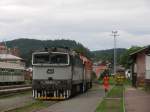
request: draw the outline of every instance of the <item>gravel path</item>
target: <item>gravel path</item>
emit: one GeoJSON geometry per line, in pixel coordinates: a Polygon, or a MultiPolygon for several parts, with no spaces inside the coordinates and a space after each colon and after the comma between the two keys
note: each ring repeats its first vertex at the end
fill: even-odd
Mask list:
{"type": "Polygon", "coordinates": [[[45,109],[38,111],[39,112],[94,112],[98,104],[104,95],[104,91],[103,91],[102,87],[98,86],[100,85],[95,85],[93,88],[86,93],[79,95],[71,99],[64,101],[62,101],[45,109]]]}
{"type": "Polygon", "coordinates": [[[27,92],[24,94],[20,94],[13,96],[6,97],[4,98],[0,98],[0,112],[2,112],[12,109],[16,108],[21,107],[30,103],[34,102],[33,98],[32,100],[32,96],[31,92],[27,92]]]}

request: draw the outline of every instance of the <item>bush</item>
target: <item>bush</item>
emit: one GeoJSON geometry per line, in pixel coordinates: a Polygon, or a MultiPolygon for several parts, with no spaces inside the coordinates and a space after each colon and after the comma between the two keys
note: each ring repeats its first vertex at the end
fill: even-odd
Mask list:
{"type": "Polygon", "coordinates": [[[103,71],[100,75],[98,79],[101,80],[103,80],[104,77],[107,73],[108,77],[109,75],[110,77],[109,70],[107,69],[103,71]]]}
{"type": "Polygon", "coordinates": [[[144,87],[145,91],[150,92],[150,86],[149,85],[145,85],[144,87]]]}

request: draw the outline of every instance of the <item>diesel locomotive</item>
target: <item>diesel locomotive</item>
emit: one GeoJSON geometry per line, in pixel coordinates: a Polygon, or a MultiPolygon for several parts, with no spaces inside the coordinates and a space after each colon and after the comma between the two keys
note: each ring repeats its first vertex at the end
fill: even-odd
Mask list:
{"type": "Polygon", "coordinates": [[[49,99],[61,99],[59,100],[67,99],[74,95],[78,93],[82,93],[86,91],[90,88],[92,87],[92,81],[91,77],[92,69],[92,61],[90,60],[86,57],[72,50],[63,48],[49,48],[51,49],[46,49],[43,51],[35,51],[32,55],[33,75],[33,80],[32,84],[33,92],[33,97],[36,99],[41,99],[45,100],[49,99]]]}

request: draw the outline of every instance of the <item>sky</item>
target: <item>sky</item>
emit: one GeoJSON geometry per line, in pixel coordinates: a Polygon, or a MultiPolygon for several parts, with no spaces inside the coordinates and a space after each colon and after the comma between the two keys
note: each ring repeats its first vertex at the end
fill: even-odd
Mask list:
{"type": "Polygon", "coordinates": [[[91,50],[97,50],[108,49],[113,48],[113,40],[112,31],[118,31],[117,42],[117,47],[122,48],[128,48],[134,45],[145,46],[150,44],[150,0],[0,0],[0,41],[4,41],[16,39],[21,38],[28,38],[45,40],[64,39],[69,39],[78,41],[91,50]]]}

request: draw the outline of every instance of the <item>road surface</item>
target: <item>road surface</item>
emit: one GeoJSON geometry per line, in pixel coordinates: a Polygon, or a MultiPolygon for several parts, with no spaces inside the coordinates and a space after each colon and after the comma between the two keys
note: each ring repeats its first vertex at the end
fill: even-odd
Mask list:
{"type": "Polygon", "coordinates": [[[38,111],[36,112],[94,112],[97,106],[102,99],[104,95],[104,92],[101,86],[97,85],[93,85],[95,86],[90,90],[87,92],[83,94],[81,94],[68,100],[64,101],[62,101],[51,106],[45,109],[38,111]]]}

